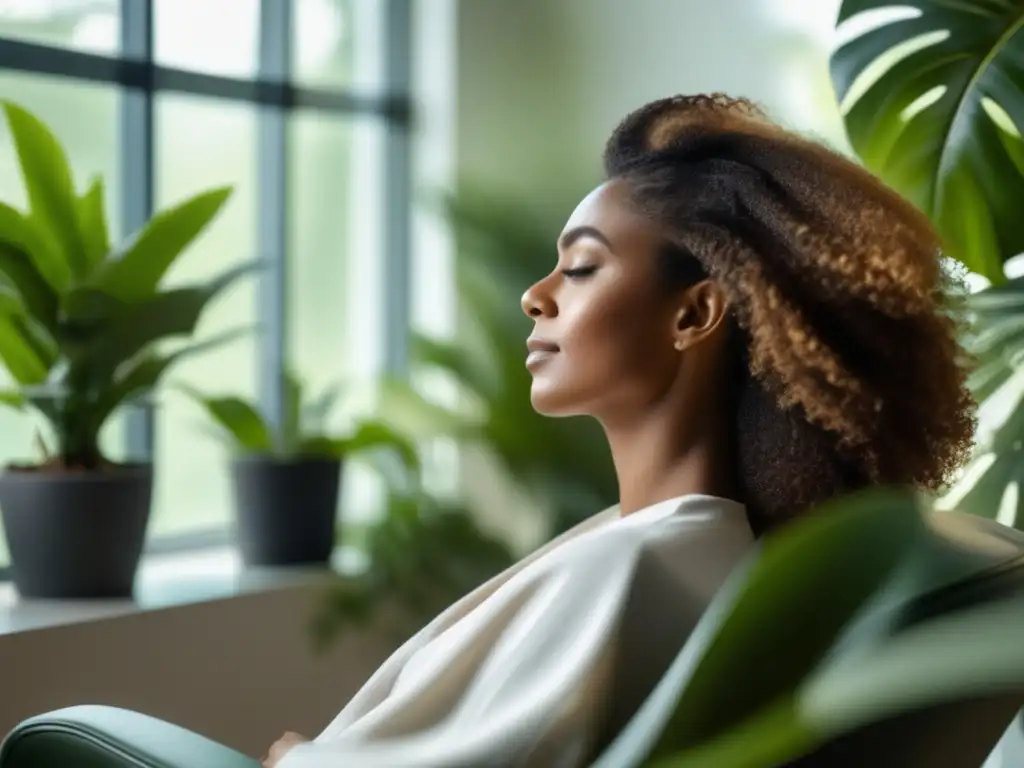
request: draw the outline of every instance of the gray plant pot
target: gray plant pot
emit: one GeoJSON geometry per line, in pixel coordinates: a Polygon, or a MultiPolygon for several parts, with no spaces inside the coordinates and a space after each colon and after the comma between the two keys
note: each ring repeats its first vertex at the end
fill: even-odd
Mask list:
{"type": "Polygon", "coordinates": [[[279,566],[328,563],[335,543],[336,514],[342,475],[341,460],[313,458],[285,461],[270,457],[242,457],[234,460],[232,470],[236,509],[237,538],[244,563],[249,566],[279,566]]]}
{"type": "Polygon", "coordinates": [[[131,596],[150,514],[152,487],[152,467],[120,467],[102,472],[60,472],[7,469],[0,476],[0,509],[11,560],[13,580],[20,595],[26,598],[72,599],[85,598],[127,598],[131,596]]]}

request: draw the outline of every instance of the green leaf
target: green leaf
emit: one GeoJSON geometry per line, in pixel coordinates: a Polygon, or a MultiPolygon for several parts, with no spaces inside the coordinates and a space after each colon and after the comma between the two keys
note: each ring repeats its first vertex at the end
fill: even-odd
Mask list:
{"type": "Polygon", "coordinates": [[[804,685],[798,699],[798,713],[809,727],[826,736],[848,733],[859,727],[910,712],[921,711],[946,702],[976,700],[993,695],[1024,691],[1024,598],[1019,591],[1012,597],[973,605],[962,610],[948,613],[903,631],[869,653],[834,660],[817,671],[804,685]]]}
{"type": "Polygon", "coordinates": [[[26,404],[26,400],[24,394],[16,391],[0,391],[0,404],[2,404],[17,410],[22,410],[26,404]]]}
{"type": "Polygon", "coordinates": [[[480,435],[479,420],[452,411],[425,398],[407,381],[396,379],[386,379],[381,383],[379,412],[388,416],[389,421],[401,425],[404,432],[418,439],[428,439],[442,436],[460,438],[480,435]]]}
{"type": "Polygon", "coordinates": [[[385,423],[378,421],[366,421],[359,424],[354,432],[350,437],[335,442],[338,455],[349,456],[362,452],[385,448],[393,451],[400,458],[407,469],[413,472],[419,471],[419,458],[414,446],[407,438],[385,423]]]}
{"type": "Polygon", "coordinates": [[[0,316],[7,316],[14,315],[23,316],[27,311],[19,293],[13,288],[8,285],[0,284],[0,316]]]}
{"type": "Polygon", "coordinates": [[[23,302],[32,316],[52,334],[56,325],[58,300],[57,295],[23,251],[6,244],[0,244],[0,274],[15,287],[23,302]]]}
{"type": "MultiPolygon", "coordinates": [[[[595,766],[601,768],[640,764],[646,757],[683,754],[673,765],[728,765],[723,762],[702,763],[682,760],[690,749],[700,754],[736,756],[735,750],[713,745],[716,740],[728,738],[732,729],[787,701],[805,678],[827,655],[846,625],[875,595],[906,556],[925,539],[926,529],[911,494],[872,490],[827,503],[806,516],[764,538],[757,550],[730,576],[651,695],[595,766]],[[805,620],[812,608],[814,621],[805,620]]],[[[786,721],[790,718],[784,710],[776,712],[789,735],[771,748],[773,758],[794,758],[806,743],[806,733],[786,721]]],[[[783,760],[762,763],[736,761],[735,766],[772,765],[783,760]]],[[[776,738],[769,730],[753,729],[766,738],[776,738]]]]}
{"type": "Polygon", "coordinates": [[[191,335],[195,330],[201,315],[209,301],[234,281],[258,266],[253,262],[230,270],[209,285],[177,289],[155,294],[132,304],[125,304],[95,289],[82,289],[73,293],[65,304],[70,320],[78,319],[93,337],[76,350],[75,359],[99,370],[111,370],[153,342],[173,336],[191,335]]]}
{"type": "Polygon", "coordinates": [[[222,187],[198,195],[172,208],[167,209],[154,216],[133,239],[121,255],[107,261],[101,267],[94,286],[125,302],[140,301],[153,294],[170,267],[191,242],[198,236],[219,212],[231,194],[231,187],[222,187]]]}
{"type": "Polygon", "coordinates": [[[105,192],[104,183],[102,177],[95,177],[86,192],[77,199],[78,224],[85,250],[86,258],[89,269],[93,269],[105,259],[110,247],[106,217],[104,196],[105,192]]]}
{"type": "MultiPolygon", "coordinates": [[[[100,290],[90,287],[83,287],[72,290],[60,300],[60,314],[63,322],[75,324],[89,324],[108,323],[116,319],[127,310],[129,305],[100,290]]],[[[139,302],[140,307],[147,302],[139,302]]]]}
{"type": "Polygon", "coordinates": [[[1024,311],[1024,277],[1017,277],[998,285],[994,285],[976,293],[969,295],[966,299],[966,305],[970,311],[986,321],[991,321],[1007,318],[1020,317],[1024,311]]]}
{"type": "MultiPolygon", "coordinates": [[[[936,224],[951,255],[961,260],[967,267],[997,283],[1005,280],[1001,264],[1024,249],[1024,217],[1019,216],[1018,201],[1024,198],[1024,181],[1003,134],[986,107],[988,101],[998,106],[1020,133],[1024,127],[1024,42],[1024,11],[1017,5],[989,0],[920,0],[913,5],[920,14],[875,27],[841,46],[832,56],[831,74],[839,100],[846,101],[856,81],[883,60],[892,65],[850,103],[845,119],[851,143],[866,165],[923,209],[936,224]],[[907,120],[907,108],[924,106],[907,120]]],[[[840,23],[862,13],[906,7],[900,0],[844,0],[840,8],[840,23]]]]}
{"type": "Polygon", "coordinates": [[[46,284],[51,292],[62,293],[67,290],[71,282],[71,271],[57,244],[49,233],[41,228],[36,222],[10,206],[0,203],[0,242],[7,246],[5,252],[18,252],[24,254],[30,259],[33,270],[46,284]]]}
{"type": "Polygon", "coordinates": [[[704,739],[787,693],[822,658],[847,622],[876,590],[925,531],[922,519],[911,496],[875,490],[824,505],[800,524],[768,540],[745,586],[690,679],[661,745],[673,749],[704,739]],[[815,606],[815,621],[794,638],[789,630],[811,605],[815,606]],[[764,657],[777,659],[768,669],[763,663],[764,657]],[[871,551],[872,557],[866,561],[862,553],[871,551]],[[724,680],[734,680],[737,685],[723,685],[724,680]]]}
{"type": "Polygon", "coordinates": [[[0,357],[13,378],[21,385],[37,384],[46,380],[49,369],[48,363],[31,340],[25,327],[17,318],[0,318],[0,357]]]}
{"type": "MultiPolygon", "coordinates": [[[[464,344],[441,342],[422,335],[415,335],[413,339],[412,356],[419,362],[442,369],[453,376],[476,396],[486,398],[495,392],[496,384],[493,375],[487,370],[487,366],[482,364],[479,356],[475,356],[467,350],[464,344]]],[[[522,343],[523,351],[523,358],[525,361],[525,338],[522,343]]]]}
{"type": "MultiPolygon", "coordinates": [[[[972,316],[972,327],[963,342],[979,363],[968,380],[968,386],[980,403],[973,461],[940,500],[942,506],[994,518],[998,513],[1007,488],[1024,476],[1024,357],[1024,279],[1016,278],[967,297],[966,305],[972,316]]],[[[1024,518],[1017,513],[1014,525],[1024,525],[1024,518]]],[[[1018,494],[1018,509],[1024,500],[1024,494],[1018,494]]]]}
{"type": "Polygon", "coordinates": [[[677,755],[652,762],[653,768],[767,768],[786,764],[792,757],[808,752],[816,742],[817,735],[799,720],[793,700],[787,697],[761,711],[712,740],[677,755]]]}
{"type": "Polygon", "coordinates": [[[153,342],[170,337],[191,335],[194,331],[200,314],[208,299],[205,289],[184,288],[156,294],[146,301],[130,305],[113,302],[108,306],[113,315],[106,315],[103,299],[108,298],[99,292],[79,292],[72,316],[64,327],[85,333],[86,342],[69,351],[73,362],[111,371],[118,365],[132,357],[153,342]],[[90,312],[96,312],[99,317],[90,317],[90,312]]]}
{"type": "Polygon", "coordinates": [[[153,352],[145,353],[121,367],[108,387],[104,388],[97,399],[94,409],[95,429],[99,430],[110,415],[124,402],[153,389],[170,367],[184,359],[204,353],[245,336],[252,332],[248,327],[228,331],[198,343],[192,344],[165,355],[159,355],[153,352]]]}
{"type": "Polygon", "coordinates": [[[71,274],[81,278],[87,274],[88,268],[84,246],[79,235],[76,200],[72,175],[66,155],[60,143],[44,123],[26,110],[10,102],[4,102],[4,110],[19,158],[22,175],[26,187],[32,218],[37,221],[42,229],[52,234],[59,244],[71,274]]]}
{"type": "MultiPolygon", "coordinates": [[[[977,604],[923,622],[872,644],[869,652],[833,655],[803,681],[794,695],[787,696],[703,745],[653,763],[658,768],[763,768],[787,763],[821,745],[875,724],[889,722],[905,714],[926,712],[937,706],[954,702],[982,701],[987,697],[1003,697],[1013,693],[1024,695],[1024,655],[1020,641],[1024,634],[1024,599],[1019,592],[1014,596],[977,604]]],[[[908,765],[925,765],[904,754],[908,765]]]]}
{"type": "Polygon", "coordinates": [[[330,412],[334,407],[342,392],[340,382],[329,386],[317,397],[302,408],[300,419],[303,431],[322,433],[326,431],[326,423],[330,412]]]}
{"type": "Polygon", "coordinates": [[[269,428],[261,415],[249,404],[239,398],[231,396],[221,397],[207,397],[191,387],[179,385],[179,389],[204,409],[213,421],[233,438],[237,450],[244,453],[270,453],[274,447],[269,428]]]}
{"type": "Polygon", "coordinates": [[[995,518],[999,511],[1000,505],[1009,484],[1016,481],[1024,464],[1024,456],[1018,450],[1000,455],[982,454],[975,456],[964,472],[963,477],[948,490],[938,502],[942,509],[955,510],[984,517],[995,518]]]}
{"type": "Polygon", "coordinates": [[[345,580],[329,592],[316,618],[317,642],[320,647],[344,629],[384,616],[385,621],[397,613],[401,623],[390,633],[397,644],[454,601],[512,564],[514,559],[507,546],[481,529],[465,507],[415,491],[408,494],[388,493],[384,517],[362,530],[346,528],[346,538],[365,553],[369,569],[358,578],[345,580]],[[397,602],[403,610],[395,612],[390,608],[397,602]]]}

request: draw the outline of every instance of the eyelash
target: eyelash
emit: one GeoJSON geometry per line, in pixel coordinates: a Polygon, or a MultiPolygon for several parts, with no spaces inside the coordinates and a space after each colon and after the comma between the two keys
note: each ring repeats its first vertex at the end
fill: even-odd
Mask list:
{"type": "Polygon", "coordinates": [[[596,267],[592,266],[586,266],[570,269],[563,269],[562,274],[570,279],[586,277],[592,274],[596,271],[596,267]]]}

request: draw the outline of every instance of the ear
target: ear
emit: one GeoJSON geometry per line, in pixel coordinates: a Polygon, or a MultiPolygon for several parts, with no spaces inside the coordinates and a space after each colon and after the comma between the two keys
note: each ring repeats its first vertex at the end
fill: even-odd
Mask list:
{"type": "Polygon", "coordinates": [[[721,286],[716,280],[706,279],[688,288],[680,295],[678,308],[675,314],[672,338],[675,349],[681,352],[693,347],[712,337],[716,336],[725,329],[729,303],[721,286]]]}

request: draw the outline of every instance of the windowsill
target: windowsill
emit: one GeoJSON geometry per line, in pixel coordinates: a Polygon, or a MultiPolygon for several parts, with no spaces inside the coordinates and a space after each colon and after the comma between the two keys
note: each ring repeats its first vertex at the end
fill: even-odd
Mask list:
{"type": "Polygon", "coordinates": [[[136,580],[134,599],[123,600],[28,600],[20,598],[11,582],[0,582],[0,636],[22,632],[113,618],[140,612],[242,596],[249,594],[312,584],[325,581],[335,574],[357,572],[361,565],[361,552],[339,548],[332,559],[332,569],[313,567],[273,568],[243,568],[236,548],[226,546],[221,548],[147,556],[143,558],[136,580]]]}

